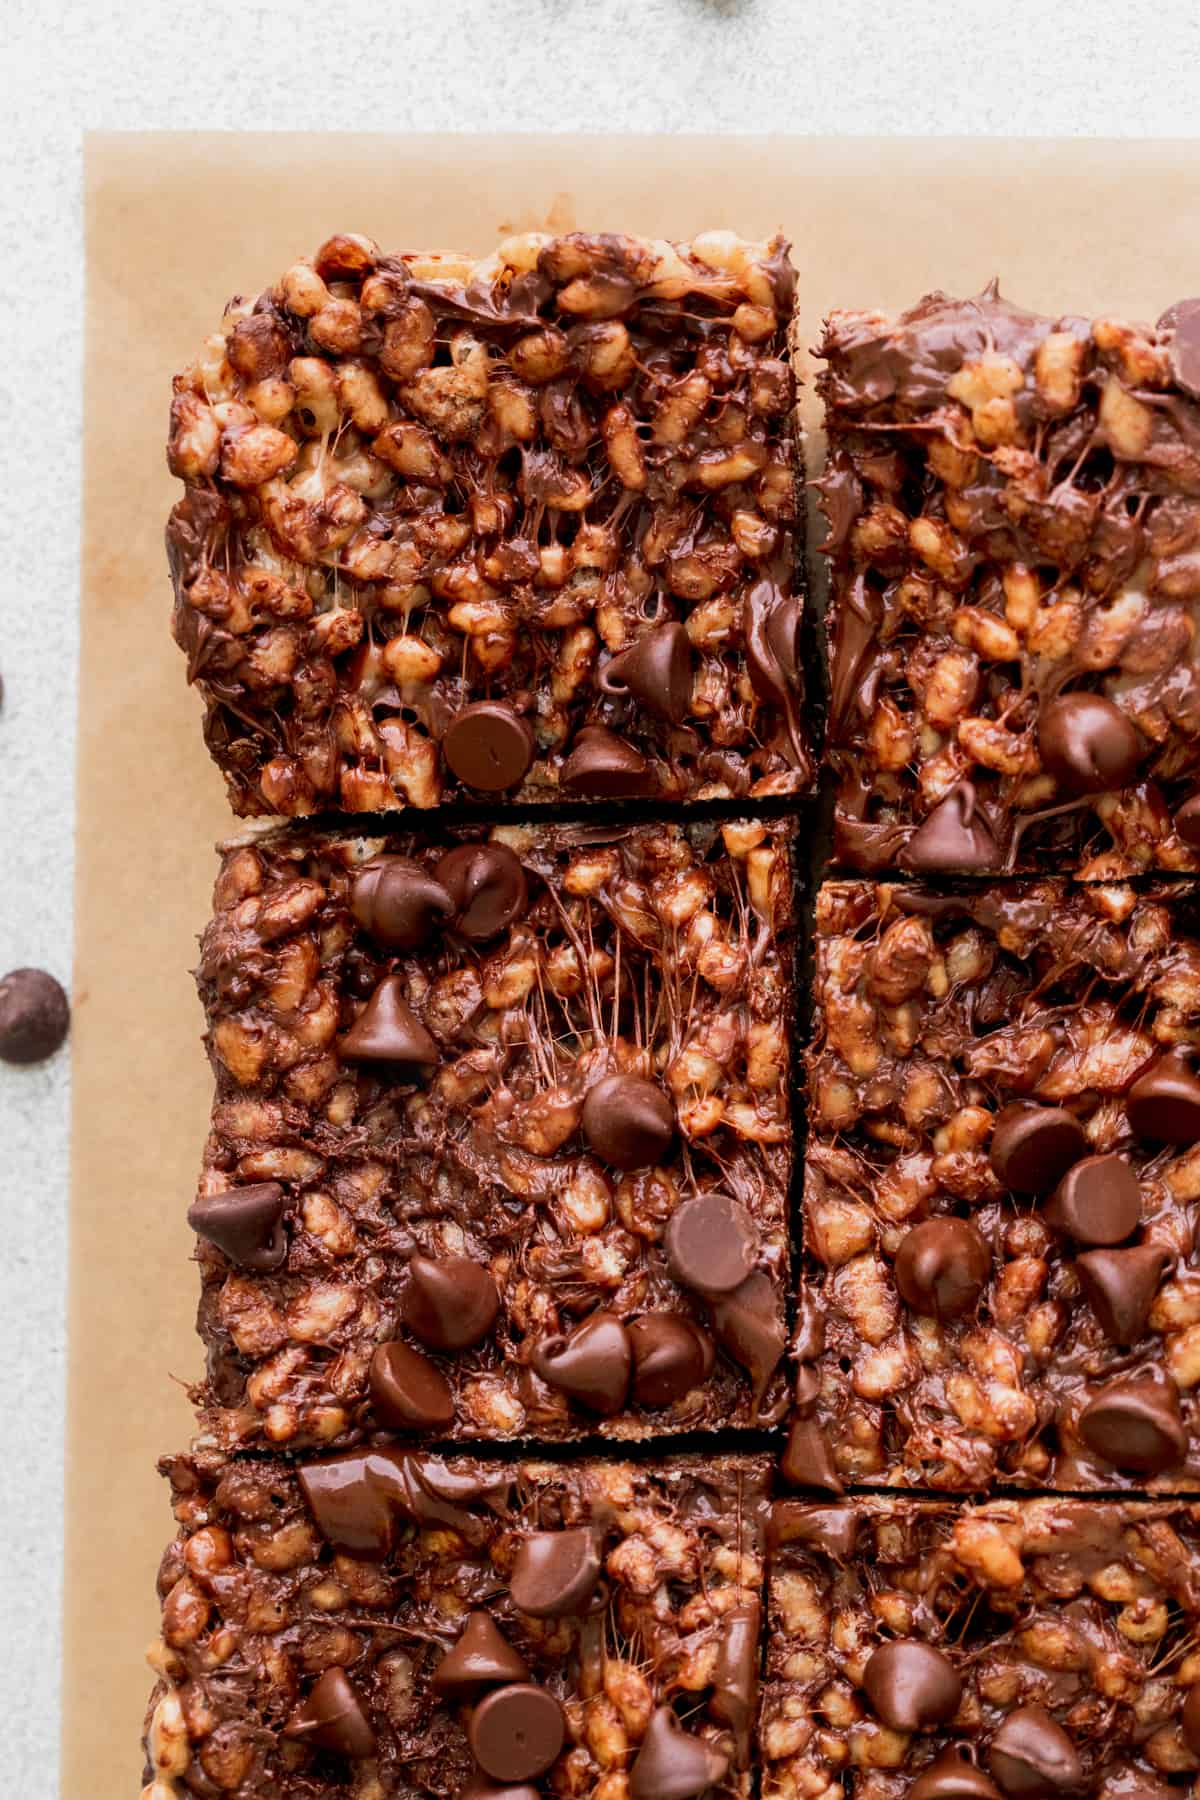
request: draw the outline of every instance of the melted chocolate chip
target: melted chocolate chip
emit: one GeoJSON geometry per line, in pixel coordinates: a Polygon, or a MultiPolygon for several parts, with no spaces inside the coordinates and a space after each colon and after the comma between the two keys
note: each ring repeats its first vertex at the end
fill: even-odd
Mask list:
{"type": "Polygon", "coordinates": [[[798,1413],[790,1421],[787,1441],[778,1467],[784,1480],[797,1487],[814,1487],[839,1495],[845,1490],[825,1433],[813,1417],[798,1413]]]}
{"type": "Polygon", "coordinates": [[[1083,691],[1060,696],[1042,709],[1038,724],[1038,745],[1043,764],[1066,791],[1079,795],[1123,789],[1135,779],[1143,751],[1142,742],[1133,724],[1112,701],[1099,694],[1083,691]]]}
{"type": "Polygon", "coordinates": [[[1193,849],[1200,848],[1200,794],[1195,794],[1179,807],[1174,816],[1174,827],[1179,836],[1193,849]]]}
{"type": "Polygon", "coordinates": [[[1155,1246],[1140,1245],[1122,1249],[1097,1249],[1081,1255],[1075,1261],[1081,1287],[1102,1330],[1110,1341],[1120,1346],[1132,1346],[1143,1336],[1151,1305],[1163,1274],[1173,1259],[1168,1252],[1155,1246]]]}
{"type": "Polygon", "coordinates": [[[1200,1758],[1200,1684],[1194,1684],[1189,1689],[1181,1713],[1180,1723],[1184,1739],[1189,1748],[1196,1757],[1200,1758]]]}
{"type": "Polygon", "coordinates": [[[444,887],[417,864],[400,856],[381,856],[364,865],[356,876],[351,891],[351,909],[362,928],[380,945],[391,950],[411,950],[424,943],[434,929],[447,920],[454,910],[454,903],[444,887]]]}
{"type": "Polygon", "coordinates": [[[1048,1194],[1073,1165],[1088,1153],[1088,1141],[1079,1120],[1063,1109],[1019,1101],[1004,1107],[997,1115],[990,1148],[990,1163],[1000,1182],[1011,1191],[1024,1194],[1048,1194]]]}
{"type": "Polygon", "coordinates": [[[491,1691],[473,1708],[468,1727],[468,1739],[478,1765],[495,1780],[509,1782],[531,1780],[548,1770],[561,1751],[565,1737],[565,1719],[559,1702],[547,1691],[528,1682],[518,1682],[491,1691]]]}
{"type": "Polygon", "coordinates": [[[670,1706],[659,1706],[652,1714],[641,1746],[630,1770],[629,1789],[631,1800],[691,1800],[722,1780],[730,1764],[728,1755],[706,1741],[684,1730],[670,1706]]]}
{"type": "Polygon", "coordinates": [[[287,1241],[282,1221],[285,1203],[284,1190],[277,1182],[263,1182],[197,1198],[188,1211],[188,1223],[196,1234],[219,1249],[237,1266],[256,1272],[269,1272],[281,1267],[287,1256],[287,1241]]]}
{"type": "Polygon", "coordinates": [[[357,1451],[301,1465],[298,1471],[299,1484],[323,1538],[333,1547],[367,1559],[383,1558],[391,1551],[394,1537],[397,1507],[403,1504],[404,1488],[403,1461],[394,1453],[369,1450],[357,1451]]]}
{"type": "Polygon", "coordinates": [[[1136,1230],[1141,1218],[1141,1190],[1136,1176],[1128,1163],[1116,1154],[1087,1157],[1073,1166],[1063,1178],[1043,1210],[1044,1219],[1079,1243],[1090,1246],[1110,1246],[1120,1243],[1136,1230]]]}
{"type": "Polygon", "coordinates": [[[760,1403],[768,1383],[784,1352],[786,1337],[775,1288],[766,1272],[756,1270],[732,1292],[715,1298],[711,1304],[711,1321],[718,1344],[749,1374],[756,1405],[760,1403]]]}
{"type": "Polygon", "coordinates": [[[757,1602],[748,1602],[735,1607],[724,1616],[712,1679],[712,1692],[708,1707],[710,1716],[733,1730],[737,1765],[745,1766],[748,1761],[757,1701],[761,1610],[757,1602]]]}
{"type": "Polygon", "coordinates": [[[1180,1418],[1178,1390],[1169,1376],[1137,1376],[1111,1383],[1086,1404],[1079,1415],[1078,1432],[1091,1451],[1116,1468],[1144,1474],[1160,1474],[1175,1467],[1186,1457],[1187,1436],[1180,1418]]]}
{"type": "Polygon", "coordinates": [[[730,1294],[753,1270],[759,1251],[759,1235],[752,1217],[742,1204],[720,1193],[710,1192],[690,1198],[677,1207],[667,1225],[664,1240],[668,1264],[675,1279],[688,1288],[707,1296],[730,1294]]]}
{"type": "Polygon", "coordinates": [[[675,1114],[669,1098],[656,1082],[631,1074],[616,1073],[602,1078],[587,1091],[582,1110],[582,1128],[591,1148],[607,1165],[627,1172],[659,1162],[675,1138],[675,1114]]]}
{"type": "Polygon", "coordinates": [[[465,844],[448,851],[436,864],[435,878],[449,892],[455,914],[455,930],[470,943],[484,943],[499,934],[523,917],[528,907],[528,887],[524,868],[516,855],[506,845],[490,844],[465,844]]]}
{"type": "Polygon", "coordinates": [[[406,1000],[400,976],[389,976],[380,982],[350,1029],[338,1040],[341,1056],[352,1060],[398,1064],[408,1066],[436,1064],[441,1058],[437,1045],[406,1000]]]}
{"type": "Polygon", "coordinates": [[[830,1505],[808,1502],[778,1501],[772,1509],[771,1533],[774,1543],[808,1543],[836,1562],[847,1562],[855,1554],[862,1515],[854,1504],[830,1505]]]}
{"type": "Polygon", "coordinates": [[[1158,320],[1158,331],[1170,334],[1167,349],[1173,375],[1178,386],[1194,399],[1200,399],[1200,298],[1190,297],[1172,304],[1158,320]]]}
{"type": "Polygon", "coordinates": [[[978,806],[976,791],[970,781],[959,782],[933,809],[899,852],[896,859],[900,868],[919,874],[986,871],[996,869],[1001,861],[1000,851],[991,829],[978,806]]]}
{"type": "Polygon", "coordinates": [[[988,1280],[991,1266],[991,1251],[975,1226],[955,1217],[940,1217],[923,1222],[908,1232],[899,1245],[894,1266],[896,1285],[907,1304],[919,1314],[941,1318],[958,1318],[973,1309],[988,1280]]]}
{"type": "Polygon", "coordinates": [[[477,1772],[457,1793],[454,1800],[542,1800],[541,1790],[532,1783],[496,1783],[481,1772],[477,1772]]]}
{"type": "Polygon", "coordinates": [[[1168,1053],[1155,1061],[1130,1087],[1126,1100],[1126,1112],[1130,1127],[1137,1136],[1155,1142],[1188,1146],[1200,1140],[1200,1080],[1179,1054],[1168,1053]]]}
{"type": "Polygon", "coordinates": [[[500,1308],[500,1297],[491,1273],[468,1257],[455,1255],[436,1259],[414,1254],[408,1263],[408,1281],[400,1308],[405,1325],[423,1344],[440,1351],[460,1351],[481,1342],[490,1332],[500,1308]]]}
{"type": "Polygon", "coordinates": [[[514,1605],[534,1618],[553,1618],[585,1612],[600,1576],[600,1552],[594,1532],[587,1527],[535,1533],[526,1538],[518,1550],[510,1581],[510,1592],[514,1605]]]}
{"type": "Polygon", "coordinates": [[[44,970],[19,967],[0,978],[0,1059],[15,1064],[29,1064],[46,1059],[61,1046],[69,1030],[70,1012],[67,996],[60,983],[44,970]]]}
{"type": "Polygon", "coordinates": [[[374,1415],[380,1425],[390,1430],[421,1431],[446,1428],[453,1423],[455,1412],[453,1393],[445,1377],[433,1363],[401,1340],[380,1345],[373,1354],[369,1376],[369,1386],[374,1415]]]}
{"type": "Polygon", "coordinates": [[[687,714],[692,692],[692,658],[689,638],[683,626],[677,622],[668,622],[654,627],[611,659],[600,674],[599,685],[602,691],[614,695],[628,694],[654,715],[673,725],[682,723],[687,714]]]}
{"type": "Polygon", "coordinates": [[[1077,1789],[1082,1783],[1083,1769],[1072,1741],[1047,1711],[1038,1704],[1020,1707],[1009,1713],[994,1736],[988,1752],[989,1767],[1002,1788],[1014,1800],[1050,1800],[1051,1796],[1077,1789]]]}
{"type": "Polygon", "coordinates": [[[962,1680],[946,1655],[937,1648],[918,1639],[900,1639],[880,1645],[870,1656],[863,1674],[863,1686],[874,1711],[883,1722],[896,1731],[909,1732],[953,1719],[962,1695],[962,1680]]]}
{"type": "Polygon", "coordinates": [[[664,1407],[682,1399],[708,1378],[716,1354],[711,1338],[697,1325],[680,1315],[668,1313],[647,1313],[634,1320],[628,1328],[633,1358],[633,1398],[637,1404],[650,1408],[664,1407]]]}
{"type": "Polygon", "coordinates": [[[518,784],[528,772],[535,755],[535,739],[529,724],[509,706],[501,701],[484,700],[468,705],[451,721],[442,740],[442,752],[453,773],[466,785],[484,792],[501,792],[518,784]]]}
{"type": "Polygon", "coordinates": [[[907,1800],[1001,1800],[1000,1789],[976,1764],[972,1750],[964,1743],[946,1749],[921,1771],[908,1790],[907,1800]]]}
{"type": "Polygon", "coordinates": [[[478,1608],[470,1613],[456,1645],[444,1655],[434,1670],[431,1684],[438,1693],[456,1700],[473,1700],[485,1687],[528,1681],[529,1670],[524,1660],[508,1642],[488,1612],[478,1608]]]}
{"type": "Polygon", "coordinates": [[[356,1761],[372,1757],[376,1747],[375,1734],[344,1669],[333,1667],[325,1671],[317,1680],[303,1704],[292,1716],[287,1725],[287,1734],[356,1761]]]}
{"type": "Polygon", "coordinates": [[[532,1367],[543,1380],[600,1416],[610,1416],[621,1410],[628,1394],[632,1359],[630,1335],[622,1321],[613,1313],[601,1310],[591,1315],[568,1336],[549,1337],[534,1347],[530,1359],[532,1367]]]}
{"type": "Polygon", "coordinates": [[[635,796],[652,791],[654,783],[647,759],[634,747],[603,726],[587,725],[577,733],[572,750],[563,765],[561,775],[562,785],[570,792],[612,798],[635,796]]]}

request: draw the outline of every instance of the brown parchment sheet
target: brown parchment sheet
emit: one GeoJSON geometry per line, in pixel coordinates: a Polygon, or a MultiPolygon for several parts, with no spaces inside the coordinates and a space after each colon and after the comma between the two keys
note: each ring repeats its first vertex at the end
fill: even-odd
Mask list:
{"type": "Polygon", "coordinates": [[[87,294],[76,936],[63,1767],[62,1794],[121,1800],[140,1792],[139,1728],[151,1679],[142,1656],[157,1627],[154,1573],[172,1523],[154,1457],[185,1445],[192,1426],[182,1383],[201,1367],[192,1327],[197,1287],[186,1221],[206,1126],[210,1085],[191,973],[214,874],[213,842],[236,829],[200,735],[200,711],[168,629],[170,594],[161,537],[175,491],[162,454],[171,376],[218,324],[227,297],[256,292],[335,230],[366,231],[389,249],[489,250],[498,235],[529,228],[612,230],[680,238],[716,226],[758,237],[782,226],[795,246],[806,342],[816,342],[823,314],[835,305],[900,308],[934,287],[973,293],[996,273],[1010,297],[1034,309],[1153,318],[1177,297],[1200,290],[1200,160],[1195,143],[913,140],[124,134],[89,137],[86,155],[87,294]]]}

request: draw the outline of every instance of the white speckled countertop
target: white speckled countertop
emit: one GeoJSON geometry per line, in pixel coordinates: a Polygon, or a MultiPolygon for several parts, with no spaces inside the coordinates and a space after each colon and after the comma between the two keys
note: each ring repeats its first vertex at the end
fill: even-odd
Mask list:
{"type": "MultiPolygon", "coordinates": [[[[0,445],[4,599],[0,619],[0,796],[5,868],[0,894],[0,968],[37,963],[70,981],[82,264],[82,133],[89,129],[728,130],[808,133],[1194,136],[1200,116],[1200,11],[1181,0],[956,0],[835,0],[437,0],[436,5],[310,0],[300,9],[236,0],[171,10],[160,0],[108,0],[104,7],[49,0],[10,10],[0,82],[0,445]]],[[[69,1065],[66,1053],[36,1070],[0,1070],[0,1203],[6,1223],[0,1269],[0,1359],[8,1384],[0,1474],[0,1536],[9,1556],[0,1650],[0,1691],[7,1695],[3,1785],[14,1795],[57,1792],[63,1374],[69,1065]]]]}

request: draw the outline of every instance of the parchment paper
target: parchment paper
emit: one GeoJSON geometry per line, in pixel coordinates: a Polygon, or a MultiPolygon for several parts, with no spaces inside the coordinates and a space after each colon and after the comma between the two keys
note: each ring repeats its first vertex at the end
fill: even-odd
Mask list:
{"type": "Polygon", "coordinates": [[[201,1367],[192,1325],[197,1288],[186,1221],[207,1120],[209,1080],[191,974],[214,871],[211,844],[232,827],[168,627],[170,599],[161,532],[176,490],[162,455],[171,376],[216,326],[228,296],[256,292],[334,230],[364,230],[389,248],[489,249],[498,234],[542,225],[682,237],[719,225],[756,237],[780,226],[792,237],[809,343],[832,305],[902,307],[933,287],[973,293],[997,272],[1008,295],[1035,309],[1154,318],[1172,300],[1200,288],[1200,172],[1195,144],[769,139],[131,134],[90,138],[87,153],[87,357],[77,885],[63,1795],[123,1800],[140,1792],[139,1726],[151,1678],[141,1658],[158,1625],[153,1575],[172,1523],[154,1457],[185,1445],[192,1429],[182,1383],[201,1367]]]}

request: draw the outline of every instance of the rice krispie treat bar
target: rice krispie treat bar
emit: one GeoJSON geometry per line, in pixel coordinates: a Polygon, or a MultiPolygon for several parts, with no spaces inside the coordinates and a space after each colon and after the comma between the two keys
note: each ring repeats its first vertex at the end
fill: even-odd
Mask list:
{"type": "Polygon", "coordinates": [[[818,894],[814,1039],[808,1056],[809,1128],[805,1189],[805,1272],[797,1347],[801,1362],[787,1468],[802,1481],[879,1483],[980,1491],[997,1482],[1057,1489],[1200,1489],[1200,1251],[1196,1244],[1200,1188],[1200,916],[1190,883],[1158,891],[1045,879],[953,893],[918,884],[827,883],[818,894]]]}
{"type": "Polygon", "coordinates": [[[670,1459],[657,1468],[612,1462],[499,1465],[374,1450],[299,1465],[192,1454],[167,1463],[180,1531],[161,1562],[162,1635],[150,1656],[160,1677],[147,1714],[145,1800],[232,1796],[234,1800],[441,1800],[595,1796],[597,1800],[748,1796],[759,1665],[767,1459],[670,1459]]]}
{"type": "Polygon", "coordinates": [[[828,320],[821,350],[830,457],[821,486],[832,571],[830,761],[837,779],[836,857],[866,872],[1049,870],[1108,878],[1144,869],[1200,868],[1200,657],[1196,641],[1200,592],[1200,299],[1179,302],[1150,327],[1111,318],[1039,318],[1003,300],[994,285],[969,301],[934,293],[894,321],[876,313],[838,311],[828,320]]]}
{"type": "Polygon", "coordinates": [[[199,1325],[208,1350],[208,1377],[196,1393],[204,1427],[224,1448],[349,1443],[375,1431],[471,1438],[627,1436],[776,1419],[787,1404],[784,1374],[793,930],[790,824],[462,828],[436,843],[409,835],[368,840],[279,831],[226,850],[197,970],[217,1086],[200,1194],[191,1212],[203,1281],[199,1325]]]}
{"type": "Polygon", "coordinates": [[[444,800],[746,797],[805,791],[812,774],[803,732],[795,516],[799,469],[788,346],[795,282],[785,242],[753,243],[712,231],[685,245],[612,236],[524,234],[481,261],[384,252],[363,236],[335,235],[256,298],[232,301],[221,326],[175,383],[167,458],[186,489],[167,526],[177,638],[205,704],[205,737],[241,815],[436,807],[444,800]]]}

